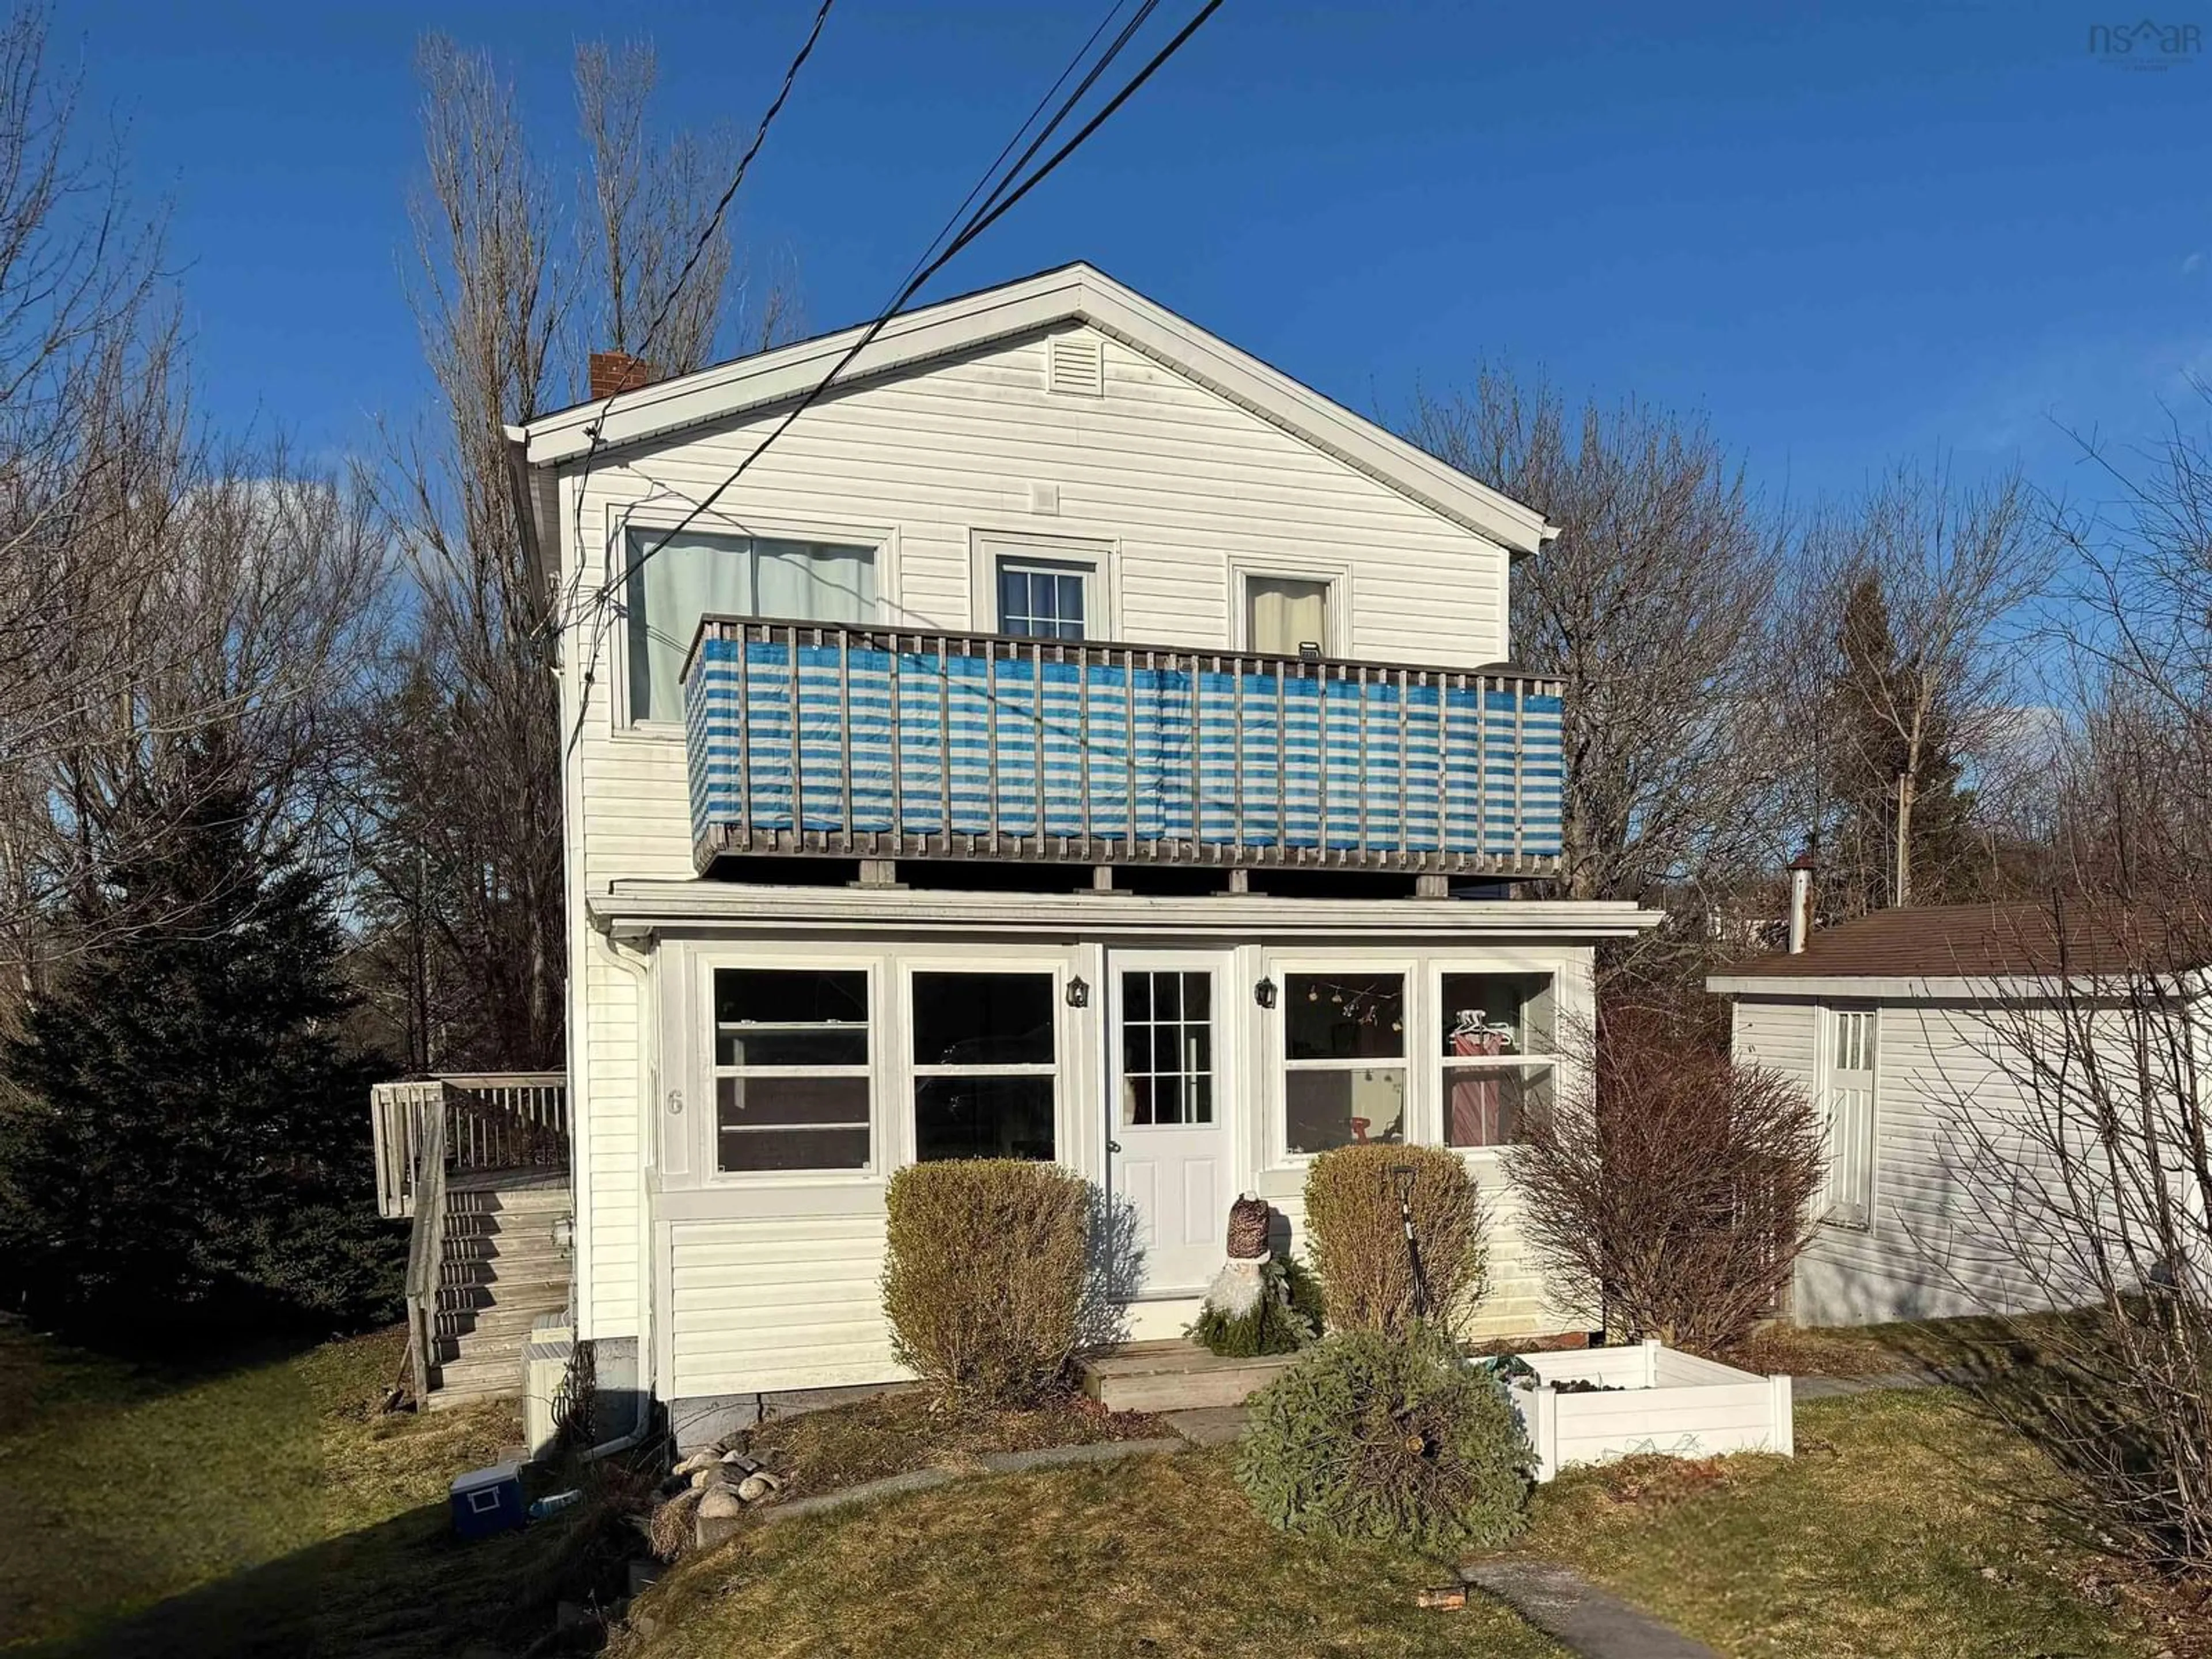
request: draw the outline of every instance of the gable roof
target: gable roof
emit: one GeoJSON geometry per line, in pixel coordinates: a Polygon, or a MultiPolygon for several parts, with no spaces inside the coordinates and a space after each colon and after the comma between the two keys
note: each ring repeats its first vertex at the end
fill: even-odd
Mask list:
{"type": "Polygon", "coordinates": [[[1758,988],[1787,991],[1787,981],[1821,980],[1996,980],[2170,972],[2207,965],[2212,949],[2170,915],[2089,904],[2057,906],[2039,901],[1890,908],[1811,933],[1803,951],[1768,953],[1738,963],[1708,976],[1708,989],[1724,992],[1758,988]]]}
{"type": "MultiPolygon", "coordinates": [[[[902,371],[929,361],[1071,322],[1081,322],[1158,362],[1446,518],[1522,556],[1534,552],[1556,532],[1540,513],[1498,492],[1081,262],[922,307],[894,318],[838,378],[840,388],[902,371]]],[[[818,383],[866,330],[865,324],[767,350],[620,394],[611,410],[605,399],[573,405],[507,430],[528,469],[551,467],[583,458],[592,448],[591,425],[601,426],[599,453],[645,442],[676,431],[792,402],[818,383]]]]}

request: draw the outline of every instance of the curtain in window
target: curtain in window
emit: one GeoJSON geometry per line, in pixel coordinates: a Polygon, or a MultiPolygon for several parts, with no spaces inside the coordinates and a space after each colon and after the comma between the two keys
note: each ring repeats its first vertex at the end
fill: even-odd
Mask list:
{"type": "Polygon", "coordinates": [[[1297,655],[1302,643],[1313,642],[1326,651],[1326,583],[1273,578],[1248,577],[1251,650],[1287,655],[1297,655]]]}
{"type": "Polygon", "coordinates": [[[659,539],[652,531],[637,531],[629,537],[628,630],[629,719],[676,721],[682,718],[681,672],[699,620],[707,614],[758,616],[832,623],[866,623],[875,619],[875,576],[872,549],[692,534],[673,538],[639,569],[635,560],[659,539]]]}

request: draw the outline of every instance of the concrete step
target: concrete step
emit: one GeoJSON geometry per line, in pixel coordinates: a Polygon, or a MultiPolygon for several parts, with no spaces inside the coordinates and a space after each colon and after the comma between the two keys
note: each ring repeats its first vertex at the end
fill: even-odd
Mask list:
{"type": "Polygon", "coordinates": [[[1129,1345],[1110,1355],[1085,1362],[1082,1368],[1085,1394],[1112,1410],[1164,1413],[1237,1406],[1277,1377],[1294,1362],[1296,1355],[1223,1358],[1186,1340],[1129,1345]]]}

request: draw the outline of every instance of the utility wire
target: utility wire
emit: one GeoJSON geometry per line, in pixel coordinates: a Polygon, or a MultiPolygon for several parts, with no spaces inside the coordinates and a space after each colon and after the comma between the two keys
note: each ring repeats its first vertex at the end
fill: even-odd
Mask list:
{"type": "MultiPolygon", "coordinates": [[[[821,0],[809,32],[788,66],[776,94],[764,112],[729,182],[702,227],[686,261],[664,295],[634,356],[649,364],[653,343],[684,289],[724,223],[727,211],[819,39],[835,0],[821,0]]],[[[587,447],[575,493],[577,506],[573,544],[581,546],[583,501],[601,440],[604,425],[617,398],[629,388],[618,383],[616,391],[609,394],[594,420],[586,428],[587,447]]],[[[556,633],[576,589],[572,586],[568,599],[556,607],[548,620],[556,633]]]]}
{"type": "Polygon", "coordinates": [[[1015,188],[1001,196],[994,191],[995,204],[975,216],[952,241],[906,283],[892,303],[872,321],[821,380],[807,391],[764,439],[675,525],[598,589],[594,602],[602,607],[676,537],[708,511],[836,381],[838,376],[881,332],[927,281],[1049,176],[1136,94],[1188,40],[1219,8],[1224,0],[1210,1],[1104,106],[1066,143],[1015,188]]]}

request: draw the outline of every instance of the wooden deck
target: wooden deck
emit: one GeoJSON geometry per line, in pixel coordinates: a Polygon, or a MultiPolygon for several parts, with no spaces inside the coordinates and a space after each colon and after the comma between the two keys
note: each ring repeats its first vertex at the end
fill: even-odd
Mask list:
{"type": "Polygon", "coordinates": [[[1107,1356],[1085,1362],[1081,1369],[1085,1394],[1112,1410],[1163,1413],[1236,1406],[1282,1374],[1297,1358],[1296,1354],[1237,1358],[1218,1357],[1190,1340],[1178,1340],[1128,1344],[1107,1356]]]}

